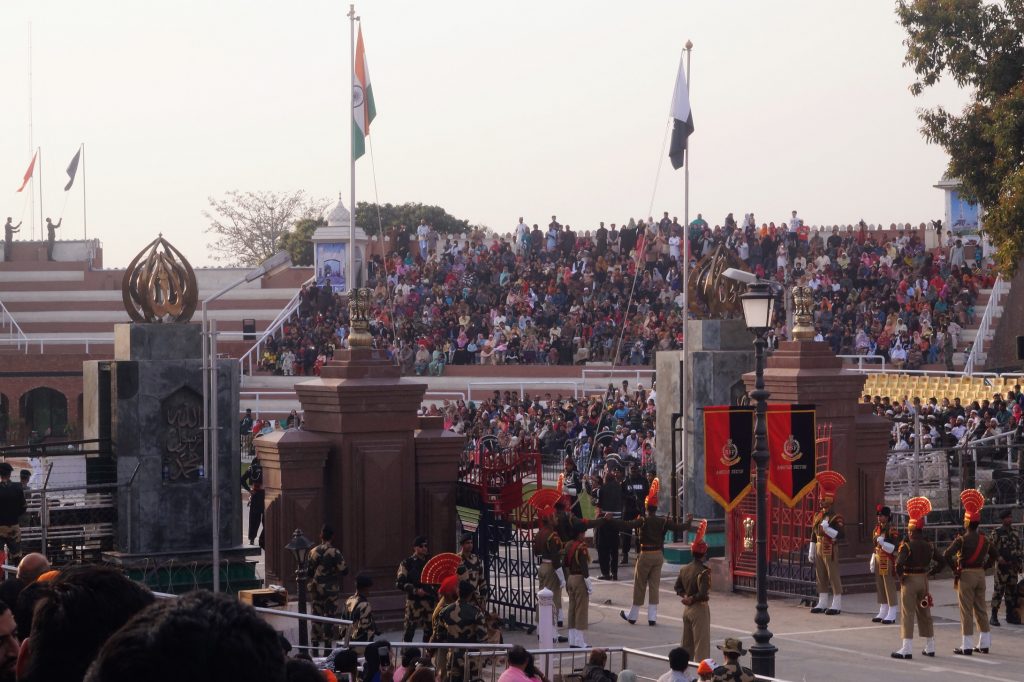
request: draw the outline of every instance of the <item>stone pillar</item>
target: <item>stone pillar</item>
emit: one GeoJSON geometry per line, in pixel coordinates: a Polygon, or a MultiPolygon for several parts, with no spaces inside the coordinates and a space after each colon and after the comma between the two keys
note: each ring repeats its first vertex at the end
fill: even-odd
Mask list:
{"type": "Polygon", "coordinates": [[[419,417],[419,429],[415,435],[416,479],[416,511],[420,532],[428,537],[431,550],[435,553],[446,551],[458,551],[459,547],[456,537],[456,492],[454,483],[458,476],[458,465],[465,441],[465,437],[443,429],[443,417],[419,417]]]}
{"type": "Polygon", "coordinates": [[[324,521],[324,471],[330,444],[327,440],[315,434],[299,430],[277,431],[255,439],[254,444],[264,472],[265,503],[264,531],[265,535],[265,583],[294,587],[295,562],[290,552],[283,548],[290,542],[294,529],[300,529],[315,544],[324,521]]]}
{"type": "Polygon", "coordinates": [[[325,472],[325,520],[335,526],[337,543],[354,573],[365,572],[374,578],[373,604],[379,623],[395,622],[404,606],[404,595],[393,588],[397,564],[410,553],[414,536],[425,531],[417,510],[417,473],[414,432],[419,426],[417,414],[427,386],[400,377],[399,369],[378,351],[366,347],[337,352],[334,360],[324,365],[319,378],[296,384],[295,388],[304,411],[304,430],[318,434],[331,444],[325,472]]]}
{"type": "MultiPolygon", "coordinates": [[[[686,341],[688,349],[688,385],[685,448],[681,439],[677,440],[678,456],[683,465],[678,482],[682,485],[684,498],[680,513],[691,512],[698,518],[722,518],[723,510],[704,493],[704,433],[702,408],[706,406],[736,404],[745,391],[742,379],[743,373],[753,367],[753,339],[742,320],[689,320],[687,326],[686,341]]],[[[683,413],[681,384],[683,353],[676,351],[657,353],[657,465],[662,484],[668,490],[671,478],[671,417],[674,412],[683,413]]],[[[663,512],[670,508],[669,495],[658,498],[663,512]]]]}
{"type": "MultiPolygon", "coordinates": [[[[889,425],[885,419],[872,415],[868,406],[861,403],[862,391],[866,378],[864,374],[842,369],[842,364],[826,343],[809,341],[784,342],[768,359],[765,374],[766,389],[771,393],[769,403],[815,404],[817,423],[829,422],[832,426],[832,469],[842,474],[848,482],[838,491],[836,508],[846,521],[846,540],[839,546],[845,590],[873,588],[873,578],[867,573],[868,561],[873,547],[871,535],[875,520],[875,505],[884,502],[884,484],[889,425]]],[[[751,372],[743,376],[747,387],[753,391],[755,375],[751,372]]]]}

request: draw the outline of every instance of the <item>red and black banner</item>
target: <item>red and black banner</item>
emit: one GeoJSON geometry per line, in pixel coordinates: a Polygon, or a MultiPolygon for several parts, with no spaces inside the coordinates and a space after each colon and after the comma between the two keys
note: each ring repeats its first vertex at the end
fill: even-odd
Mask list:
{"type": "Polygon", "coordinates": [[[746,495],[751,489],[753,434],[753,408],[746,406],[710,406],[704,408],[704,433],[705,491],[729,513],[746,495]]]}
{"type": "Polygon", "coordinates": [[[789,507],[793,507],[815,486],[816,466],[816,440],[815,407],[811,405],[768,404],[767,421],[769,459],[768,489],[789,507]]]}

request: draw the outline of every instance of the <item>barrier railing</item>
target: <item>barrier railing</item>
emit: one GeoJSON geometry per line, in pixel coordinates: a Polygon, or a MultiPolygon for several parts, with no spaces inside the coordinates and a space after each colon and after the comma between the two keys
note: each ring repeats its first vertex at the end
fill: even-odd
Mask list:
{"type": "Polygon", "coordinates": [[[858,371],[864,371],[864,362],[879,362],[880,366],[877,370],[884,372],[886,368],[886,361],[884,356],[872,355],[837,355],[837,357],[844,361],[856,362],[858,371]]]}
{"type": "Polygon", "coordinates": [[[86,354],[90,354],[90,346],[111,346],[114,342],[113,337],[43,337],[35,336],[29,337],[22,332],[21,337],[13,338],[0,338],[0,346],[15,345],[18,350],[23,350],[27,354],[33,346],[38,345],[40,355],[44,353],[46,345],[84,345],[86,354]]]}
{"type": "Polygon", "coordinates": [[[552,386],[573,387],[573,397],[578,398],[583,387],[584,380],[527,380],[519,381],[488,381],[468,382],[466,394],[468,398],[472,398],[473,386],[492,388],[500,386],[518,386],[521,400],[524,396],[526,387],[543,386],[552,386]]]}
{"type": "Polygon", "coordinates": [[[20,351],[23,343],[27,342],[27,337],[3,303],[4,302],[0,301],[0,329],[7,329],[7,338],[0,339],[9,345],[12,340],[20,351]]]}
{"type": "Polygon", "coordinates": [[[294,295],[257,339],[253,346],[239,358],[240,370],[241,374],[252,376],[254,365],[258,367],[262,349],[266,344],[267,340],[278,334],[284,325],[297,311],[300,303],[300,297],[304,287],[315,280],[311,277],[301,284],[294,295]]]}
{"type": "Polygon", "coordinates": [[[990,296],[981,319],[977,332],[964,366],[963,374],[969,376],[974,375],[974,367],[979,357],[983,352],[984,344],[989,332],[1001,296],[1009,290],[1009,284],[1003,280],[1000,274],[993,285],[990,296]]]}
{"type": "Polygon", "coordinates": [[[595,378],[620,379],[626,377],[634,377],[634,386],[641,383],[642,380],[647,380],[649,385],[651,380],[655,375],[655,370],[651,369],[629,369],[609,367],[610,368],[591,368],[587,367],[582,370],[582,376],[584,379],[595,378]]]}

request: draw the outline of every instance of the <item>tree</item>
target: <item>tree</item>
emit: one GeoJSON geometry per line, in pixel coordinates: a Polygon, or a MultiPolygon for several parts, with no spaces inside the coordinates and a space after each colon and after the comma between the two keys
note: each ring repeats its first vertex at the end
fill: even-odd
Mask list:
{"type": "Polygon", "coordinates": [[[401,224],[414,231],[423,219],[429,222],[437,231],[448,234],[468,232],[471,228],[468,221],[456,218],[439,206],[410,203],[396,205],[388,203],[379,206],[379,217],[377,204],[362,202],[357,204],[356,224],[361,227],[369,234],[376,235],[381,227],[386,231],[401,224]]]}
{"type": "Polygon", "coordinates": [[[924,138],[945,148],[950,158],[946,176],[960,180],[962,196],[984,207],[984,228],[996,250],[996,264],[1005,274],[1014,272],[1024,251],[1024,0],[989,2],[982,0],[900,0],[897,4],[898,19],[907,32],[905,64],[913,68],[918,78],[909,88],[916,97],[947,75],[959,86],[973,88],[973,96],[960,115],[954,115],[940,107],[919,112],[924,138]]]}
{"type": "Polygon", "coordinates": [[[304,218],[295,223],[294,229],[283,234],[280,238],[278,244],[278,249],[288,251],[291,255],[293,265],[302,266],[312,266],[314,262],[314,255],[312,237],[317,228],[326,225],[326,221],[322,218],[304,218]]]}
{"type": "Polygon", "coordinates": [[[256,266],[274,254],[279,247],[282,236],[288,232],[297,221],[305,219],[321,219],[329,203],[324,199],[310,199],[302,190],[280,194],[268,191],[244,192],[228,191],[223,199],[208,198],[211,210],[202,213],[212,222],[205,232],[216,235],[216,241],[210,244],[215,260],[238,266],[256,266]]]}

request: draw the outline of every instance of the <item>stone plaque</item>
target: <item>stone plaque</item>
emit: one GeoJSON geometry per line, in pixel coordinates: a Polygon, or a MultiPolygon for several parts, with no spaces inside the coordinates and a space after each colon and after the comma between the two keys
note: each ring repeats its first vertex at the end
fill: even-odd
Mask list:
{"type": "Polygon", "coordinates": [[[183,387],[173,393],[161,402],[160,425],[162,432],[159,436],[162,444],[162,466],[163,482],[170,484],[188,483],[197,481],[204,477],[203,464],[203,402],[200,394],[191,389],[183,387]]]}

